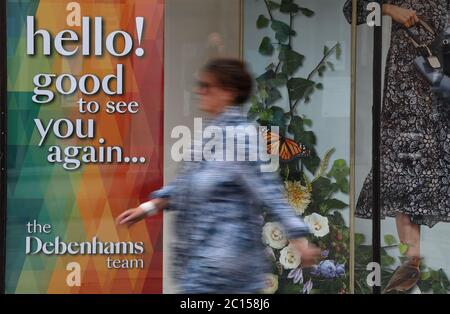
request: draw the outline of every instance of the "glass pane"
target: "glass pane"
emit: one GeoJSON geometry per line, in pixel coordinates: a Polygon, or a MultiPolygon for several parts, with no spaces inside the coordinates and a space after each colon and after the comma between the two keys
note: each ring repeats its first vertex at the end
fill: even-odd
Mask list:
{"type": "MultiPolygon", "coordinates": [[[[180,166],[180,162],[175,162],[171,155],[171,147],[179,140],[172,137],[172,130],[178,126],[185,126],[194,131],[194,118],[206,117],[206,115],[198,109],[198,100],[194,92],[200,69],[212,58],[221,57],[230,57],[239,58],[240,48],[240,0],[165,0],[165,6],[165,76],[164,145],[164,182],[168,183],[173,180],[180,166]]],[[[175,213],[165,212],[164,220],[164,293],[175,293],[179,290],[173,277],[172,266],[174,260],[170,245],[175,236],[175,213]]]]}
{"type": "MultiPolygon", "coordinates": [[[[447,101],[432,91],[429,82],[419,72],[412,61],[420,55],[420,51],[413,46],[410,36],[395,19],[395,12],[401,8],[425,21],[438,33],[442,33],[448,24],[448,1],[425,1],[392,1],[389,14],[394,18],[386,17],[385,30],[382,43],[383,49],[388,55],[384,55],[385,83],[383,102],[381,150],[382,189],[382,212],[386,219],[382,221],[381,233],[384,246],[394,246],[385,249],[387,254],[383,264],[383,288],[385,293],[449,293],[450,257],[448,235],[450,231],[450,197],[449,189],[450,167],[450,118],[447,101]],[[405,270],[412,276],[416,276],[418,280],[408,280],[404,274],[405,270]]],[[[428,45],[435,39],[434,35],[418,23],[410,28],[418,41],[428,45]]]]}
{"type": "MultiPolygon", "coordinates": [[[[365,281],[370,272],[366,270],[367,264],[372,261],[371,251],[372,217],[372,184],[370,172],[373,166],[371,144],[372,136],[371,113],[373,96],[381,96],[382,101],[380,143],[381,203],[380,212],[383,219],[380,233],[381,277],[382,293],[448,293],[450,286],[446,275],[449,271],[446,253],[448,246],[445,235],[448,230],[448,174],[448,117],[447,102],[431,91],[430,85],[417,70],[413,62],[419,53],[412,43],[403,26],[396,22],[396,11],[405,10],[429,22],[439,33],[446,27],[448,10],[446,1],[431,1],[433,5],[420,1],[392,1],[385,7],[381,39],[373,47],[373,29],[367,25],[370,1],[359,0],[358,5],[358,42],[357,91],[356,181],[357,191],[361,190],[356,210],[356,221],[357,243],[364,241],[356,250],[356,292],[371,293],[365,281]],[[373,85],[373,73],[380,68],[382,73],[382,86],[373,85]],[[380,48],[382,53],[381,63],[377,63],[373,52],[380,48]],[[411,280],[406,278],[405,273],[417,279],[411,280]],[[374,95],[378,89],[381,95],[374,95]]],[[[421,40],[429,44],[434,40],[434,35],[417,25],[410,29],[421,40]]]]}
{"type": "MultiPolygon", "coordinates": [[[[322,261],[311,269],[302,268],[302,264],[291,267],[282,263],[279,258],[283,249],[268,247],[275,257],[271,278],[277,282],[276,293],[346,293],[350,292],[349,277],[349,204],[350,118],[350,57],[351,29],[341,12],[345,1],[326,0],[302,1],[301,6],[288,1],[281,1],[281,7],[272,2],[245,0],[244,5],[244,58],[250,65],[257,80],[257,89],[249,107],[249,120],[256,120],[261,126],[279,126],[282,145],[305,148],[303,152],[295,155],[290,148],[280,154],[280,175],[287,187],[287,195],[297,214],[304,217],[316,232],[308,240],[323,249],[322,261]]],[[[265,223],[270,222],[271,217],[265,217],[265,223]]]]}
{"type": "Polygon", "coordinates": [[[374,39],[373,28],[368,26],[366,21],[367,15],[365,8],[368,2],[352,1],[345,1],[344,12],[348,21],[352,21],[353,4],[357,9],[357,18],[354,22],[357,24],[356,71],[356,88],[355,143],[355,203],[356,207],[355,218],[355,293],[360,294],[368,294],[372,293],[372,286],[368,285],[367,280],[369,273],[366,268],[373,260],[372,233],[372,217],[371,213],[372,207],[372,184],[371,179],[372,157],[372,123],[373,91],[373,75],[374,47],[373,43],[374,39]]]}

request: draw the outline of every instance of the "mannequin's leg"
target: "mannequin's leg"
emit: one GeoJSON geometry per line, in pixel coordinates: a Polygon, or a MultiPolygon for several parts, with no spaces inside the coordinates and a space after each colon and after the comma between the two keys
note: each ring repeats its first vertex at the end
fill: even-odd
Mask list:
{"type": "Polygon", "coordinates": [[[409,257],[420,257],[420,225],[414,224],[408,215],[400,213],[396,217],[396,224],[400,242],[403,243],[410,245],[406,254],[409,257]]]}

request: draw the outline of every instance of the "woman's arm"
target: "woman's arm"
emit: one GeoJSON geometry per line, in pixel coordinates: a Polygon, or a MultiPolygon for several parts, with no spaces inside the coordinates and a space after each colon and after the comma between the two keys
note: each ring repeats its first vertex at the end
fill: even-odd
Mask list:
{"type": "Polygon", "coordinates": [[[176,186],[179,181],[184,180],[188,173],[188,167],[184,163],[176,177],[172,182],[160,189],[151,193],[149,196],[150,201],[143,203],[137,207],[127,210],[117,217],[116,222],[119,225],[126,225],[130,226],[138,222],[147,217],[155,215],[162,210],[168,209],[172,209],[173,205],[170,203],[170,199],[176,186]]]}
{"type": "Polygon", "coordinates": [[[384,4],[383,7],[383,15],[387,15],[391,17],[393,19],[392,20],[409,28],[419,22],[419,19],[416,13],[416,11],[389,4],[384,4]]]}
{"type": "MultiPolygon", "coordinates": [[[[416,24],[419,20],[414,10],[404,8],[390,4],[383,4],[382,10],[382,14],[391,17],[394,21],[403,25],[409,28],[416,24]]],[[[366,23],[368,14],[372,11],[367,9],[367,5],[372,1],[366,0],[358,0],[357,11],[357,23],[358,25],[366,23]]],[[[352,21],[352,0],[347,0],[344,6],[344,14],[349,23],[353,22],[352,21]]]]}
{"type": "Polygon", "coordinates": [[[295,215],[295,212],[287,202],[285,198],[285,190],[277,174],[275,173],[261,172],[257,163],[250,162],[246,162],[246,164],[239,167],[238,176],[239,174],[239,181],[249,193],[252,199],[259,200],[262,205],[269,210],[269,212],[273,218],[282,224],[287,234],[288,238],[292,239],[304,237],[311,233],[309,226],[305,223],[301,217],[295,215]]]}
{"type": "Polygon", "coordinates": [[[127,210],[123,213],[115,220],[118,225],[126,225],[130,226],[140,221],[146,217],[154,216],[155,215],[168,206],[168,198],[157,198],[150,201],[144,203],[135,208],[127,210]]]}
{"type": "Polygon", "coordinates": [[[282,224],[288,237],[300,253],[302,257],[302,264],[306,267],[313,265],[317,260],[321,251],[314,246],[305,244],[301,239],[311,233],[311,230],[301,217],[295,215],[294,211],[285,199],[285,190],[278,175],[274,173],[260,171],[260,167],[261,163],[255,162],[238,162],[234,170],[237,175],[237,182],[240,182],[249,193],[249,197],[260,201],[265,208],[267,208],[276,221],[282,224]]]}

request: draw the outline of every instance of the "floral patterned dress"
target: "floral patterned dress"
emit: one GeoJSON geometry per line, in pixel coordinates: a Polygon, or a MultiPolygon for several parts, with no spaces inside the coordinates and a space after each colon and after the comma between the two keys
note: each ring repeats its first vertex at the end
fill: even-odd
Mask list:
{"type": "MultiPolygon", "coordinates": [[[[418,55],[406,32],[400,24],[393,22],[390,48],[386,65],[384,95],[382,112],[381,149],[381,170],[382,216],[395,217],[399,212],[409,215],[414,223],[431,227],[440,222],[450,222],[450,104],[433,94],[428,83],[415,69],[413,61],[418,55]]],[[[447,25],[449,0],[392,0],[388,3],[401,7],[415,10],[418,16],[433,26],[438,32],[442,32],[447,25]]],[[[372,173],[366,179],[357,204],[357,217],[372,218],[372,173]]],[[[434,40],[433,36],[420,26],[410,28],[424,43],[429,44],[434,40]]],[[[365,8],[370,1],[358,0],[358,24],[366,23],[367,12],[365,8]]],[[[350,23],[351,20],[351,0],[345,4],[344,12],[350,23]]]]}

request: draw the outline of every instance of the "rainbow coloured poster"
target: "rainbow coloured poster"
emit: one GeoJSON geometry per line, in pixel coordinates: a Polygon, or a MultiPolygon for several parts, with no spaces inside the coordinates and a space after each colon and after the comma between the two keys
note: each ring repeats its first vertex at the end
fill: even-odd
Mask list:
{"type": "Polygon", "coordinates": [[[7,117],[8,126],[7,167],[6,293],[162,293],[162,216],[158,215],[129,229],[115,226],[115,218],[122,212],[147,199],[149,193],[163,184],[163,94],[164,0],[6,0],[7,16],[7,117]]]}

